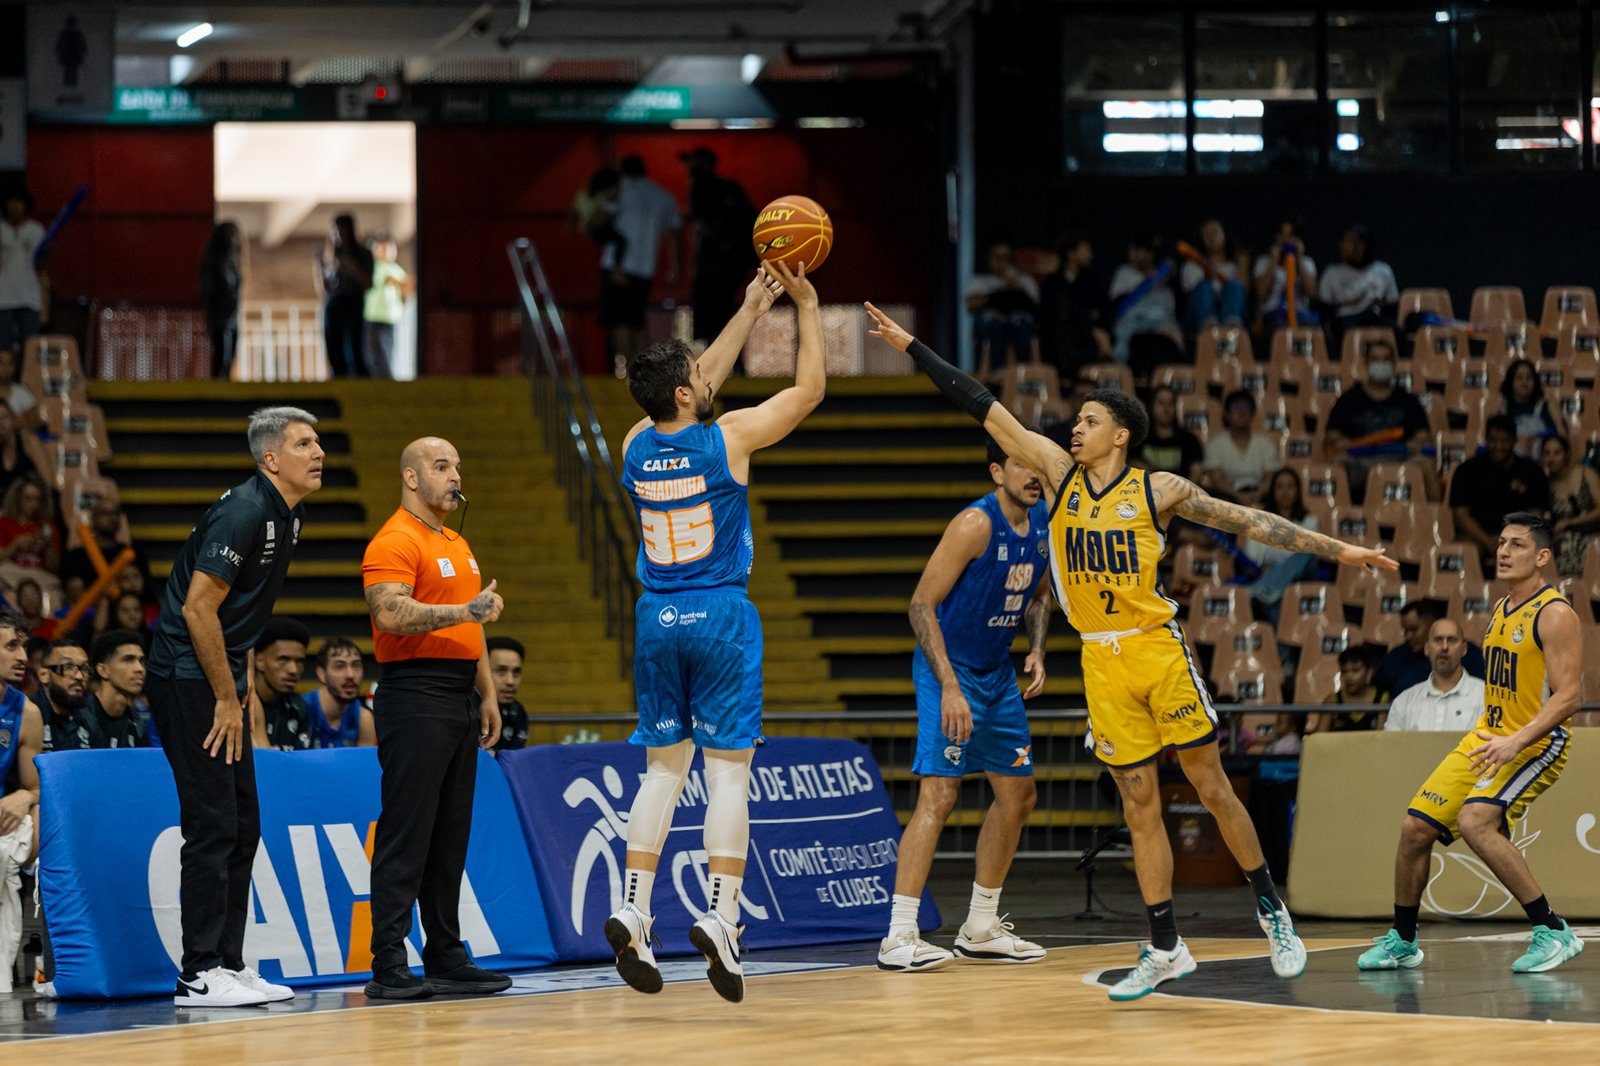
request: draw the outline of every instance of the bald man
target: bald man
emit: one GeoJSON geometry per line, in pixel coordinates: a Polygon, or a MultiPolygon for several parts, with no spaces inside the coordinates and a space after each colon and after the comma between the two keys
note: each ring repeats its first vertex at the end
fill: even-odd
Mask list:
{"type": "Polygon", "coordinates": [[[1431,668],[1430,677],[1403,691],[1395,698],[1382,729],[1389,731],[1429,731],[1448,732],[1458,736],[1473,725],[1484,706],[1485,681],[1467,674],[1463,661],[1468,646],[1461,625],[1446,617],[1432,623],[1424,646],[1431,668]]]}
{"type": "Polygon", "coordinates": [[[510,987],[510,978],[474,965],[459,932],[458,907],[471,824],[478,748],[491,749],[499,738],[501,722],[482,626],[499,618],[503,603],[492,580],[485,585],[465,537],[445,527],[446,518],[462,503],[460,457],[450,442],[429,436],[410,443],[401,454],[401,505],[369,543],[362,565],[365,594],[371,612],[376,658],[384,670],[373,704],[382,779],[382,810],[377,826],[371,877],[373,977],[364,990],[373,999],[421,999],[437,994],[491,994],[510,987]],[[406,962],[413,904],[417,904],[426,941],[421,953],[424,976],[415,975],[406,962]]]}

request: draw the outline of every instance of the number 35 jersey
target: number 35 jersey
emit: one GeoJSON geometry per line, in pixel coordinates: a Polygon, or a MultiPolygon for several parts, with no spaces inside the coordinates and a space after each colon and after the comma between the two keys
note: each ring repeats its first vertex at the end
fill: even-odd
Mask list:
{"type": "Polygon", "coordinates": [[[719,425],[698,424],[668,435],[648,426],[632,440],[624,457],[622,483],[634,503],[641,532],[637,574],[645,591],[660,593],[721,589],[745,591],[754,559],[747,486],[736,481],[729,470],[725,442],[719,425]]]}
{"type": "Polygon", "coordinates": [[[1163,595],[1158,580],[1158,565],[1165,549],[1164,531],[1159,526],[1146,472],[1129,467],[1097,494],[1090,485],[1084,466],[1075,465],[1063,484],[1050,519],[1050,550],[1055,591],[1073,627],[1081,633],[1124,633],[1162,626],[1174,618],[1178,605],[1163,595]]]}

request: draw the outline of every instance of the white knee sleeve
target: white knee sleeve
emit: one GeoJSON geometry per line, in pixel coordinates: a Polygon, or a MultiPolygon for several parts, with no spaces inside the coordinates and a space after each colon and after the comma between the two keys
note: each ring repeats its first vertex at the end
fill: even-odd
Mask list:
{"type": "Polygon", "coordinates": [[[704,832],[704,845],[708,856],[744,860],[747,856],[749,837],[748,788],[750,767],[754,749],[735,751],[718,751],[705,749],[705,769],[708,803],[704,832]]]}
{"type": "Polygon", "coordinates": [[[666,748],[650,748],[647,772],[632,807],[627,828],[627,850],[659,855],[661,851],[693,758],[694,743],[686,740],[666,748]]]}

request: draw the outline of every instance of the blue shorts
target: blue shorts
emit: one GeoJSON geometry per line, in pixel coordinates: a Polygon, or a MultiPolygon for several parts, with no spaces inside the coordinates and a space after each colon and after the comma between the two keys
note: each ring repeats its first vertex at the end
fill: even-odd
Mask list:
{"type": "Polygon", "coordinates": [[[919,775],[958,777],[971,773],[988,772],[1013,776],[1032,776],[1031,736],[1015,672],[1009,659],[991,671],[975,671],[952,661],[951,665],[969,705],[973,720],[971,738],[964,744],[955,744],[941,732],[941,687],[919,646],[914,655],[913,670],[918,712],[918,740],[913,772],[919,775]]]}
{"type": "Polygon", "coordinates": [[[760,619],[754,604],[743,594],[698,592],[671,594],[646,593],[637,601],[634,670],[639,722],[630,743],[661,748],[692,739],[699,747],[723,750],[745,750],[761,743],[763,637],[760,619]]]}

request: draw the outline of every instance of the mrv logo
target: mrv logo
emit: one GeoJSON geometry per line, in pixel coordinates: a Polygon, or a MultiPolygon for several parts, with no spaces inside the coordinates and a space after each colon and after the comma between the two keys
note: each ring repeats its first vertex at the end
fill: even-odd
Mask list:
{"type": "MultiPolygon", "coordinates": [[[[622,906],[627,817],[616,808],[624,793],[623,778],[613,766],[603,767],[599,784],[583,776],[572,781],[561,794],[567,806],[577,811],[592,803],[596,819],[578,846],[571,887],[569,915],[573,931],[582,936],[585,930],[585,910],[597,867],[603,868],[608,889],[607,914],[622,906]]],[[[670,882],[683,908],[697,920],[709,911],[710,886],[707,868],[709,857],[703,849],[684,849],[671,856],[670,882]],[[697,892],[691,892],[685,877],[690,873],[697,892]]],[[[707,800],[702,773],[697,770],[690,773],[678,805],[681,809],[696,802],[703,807],[707,800]]],[[[752,902],[747,893],[740,892],[740,909],[755,920],[768,920],[768,910],[752,902]]]]}
{"type": "MultiPolygon", "coordinates": [[[[252,898],[245,938],[245,963],[258,969],[262,960],[276,960],[285,979],[366,972],[371,966],[370,861],[368,847],[353,824],[288,825],[289,856],[278,852],[276,863],[265,838],[256,852],[252,876],[252,898]],[[284,876],[293,876],[301,906],[292,907],[279,872],[281,866],[284,876]],[[333,854],[338,870],[326,870],[322,858],[322,841],[333,854]]],[[[183,840],[178,826],[163,830],[151,847],[148,865],[148,886],[152,913],[162,945],[175,966],[181,963],[182,949],[179,897],[179,858],[183,840]]],[[[463,875],[459,911],[461,934],[475,956],[496,956],[502,951],[467,876],[463,875]]],[[[408,964],[421,965],[416,944],[407,941],[408,964]]],[[[421,942],[420,923],[413,934],[421,942]]]]}

